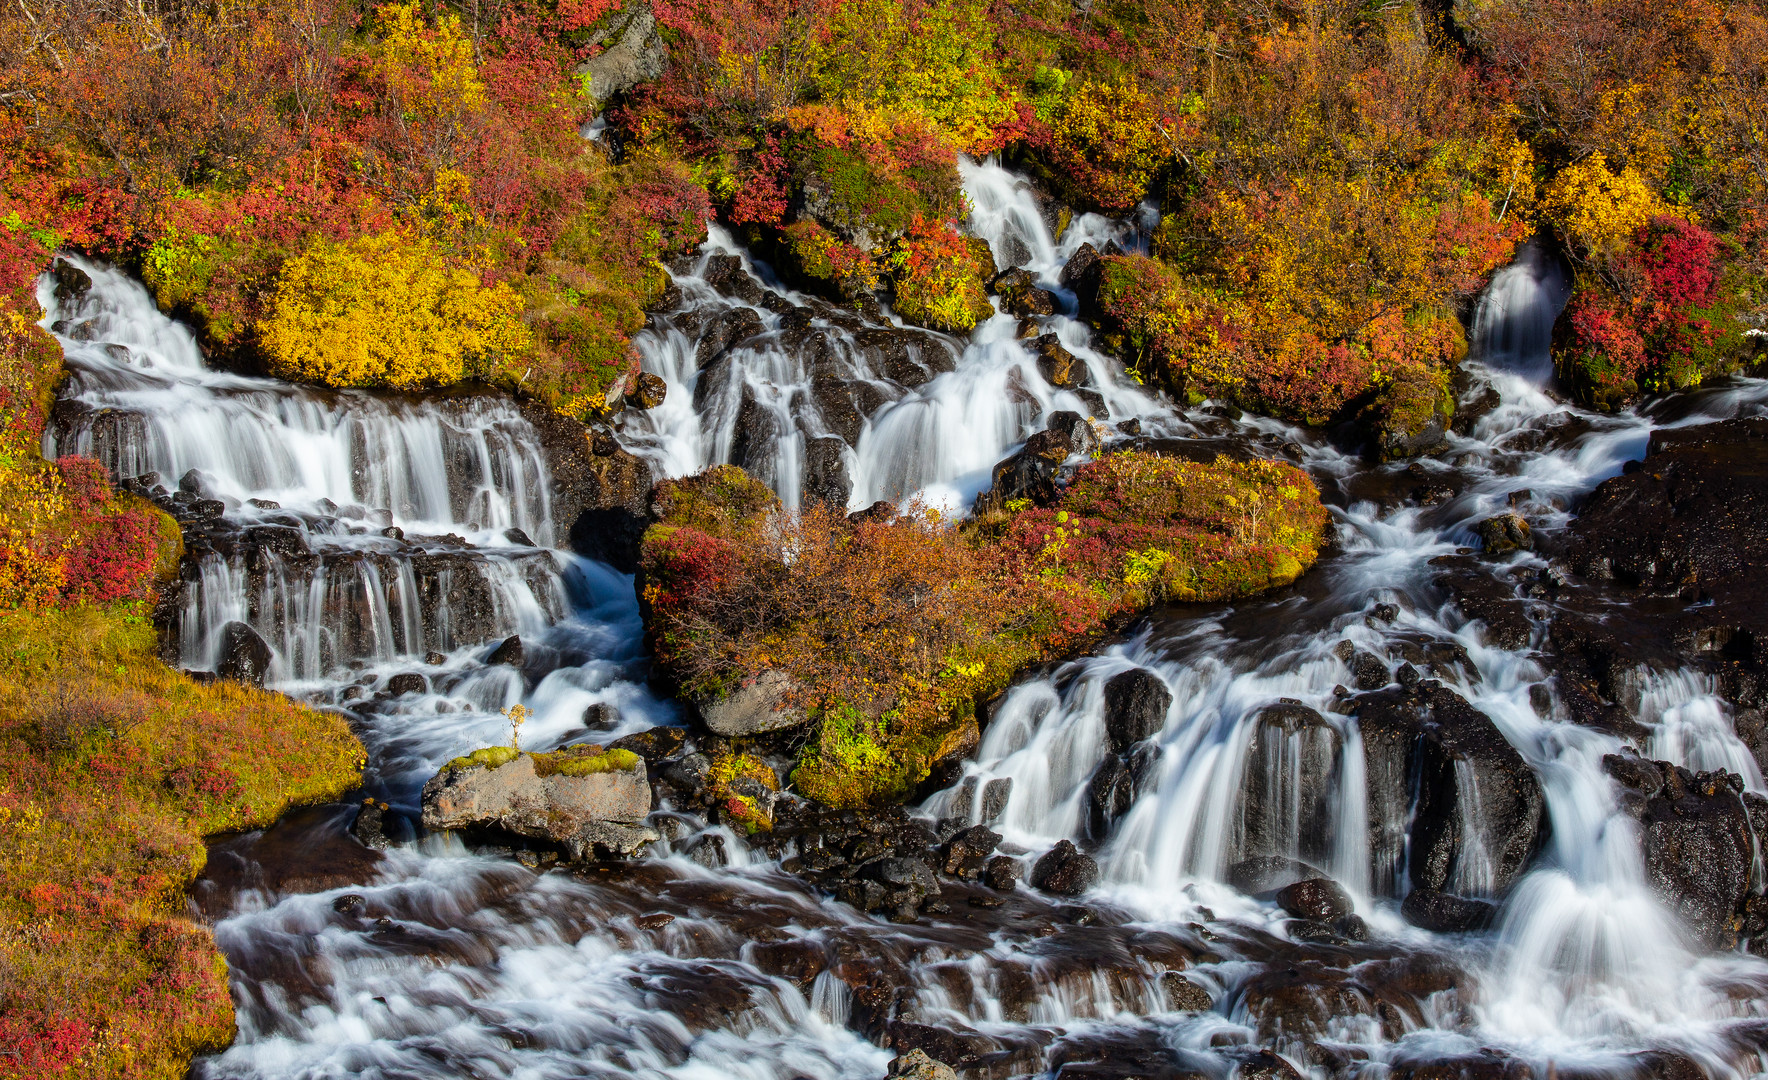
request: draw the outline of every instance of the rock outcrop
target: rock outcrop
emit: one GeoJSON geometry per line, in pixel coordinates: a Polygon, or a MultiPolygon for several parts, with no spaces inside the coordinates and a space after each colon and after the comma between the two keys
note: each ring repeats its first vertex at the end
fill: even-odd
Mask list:
{"type": "Polygon", "coordinates": [[[651,791],[643,758],[627,750],[606,750],[594,744],[580,744],[547,754],[520,753],[498,746],[452,761],[425,785],[422,795],[422,822],[427,829],[491,830],[561,848],[572,859],[582,861],[601,855],[631,855],[660,836],[643,824],[651,808],[651,791]]]}
{"type": "MultiPolygon", "coordinates": [[[[1345,707],[1358,719],[1364,744],[1371,856],[1376,867],[1398,867],[1403,859],[1412,887],[1472,895],[1501,895],[1515,883],[1546,839],[1549,825],[1543,791],[1531,768],[1490,719],[1436,680],[1423,680],[1406,664],[1398,686],[1349,698],[1345,707]]],[[[1397,882],[1377,882],[1377,889],[1393,889],[1397,882]]]]}
{"type": "Polygon", "coordinates": [[[657,78],[666,68],[668,57],[667,49],[659,33],[655,17],[647,4],[637,3],[610,20],[604,40],[606,47],[601,53],[579,65],[575,73],[586,78],[586,93],[599,105],[643,82],[657,78]]]}

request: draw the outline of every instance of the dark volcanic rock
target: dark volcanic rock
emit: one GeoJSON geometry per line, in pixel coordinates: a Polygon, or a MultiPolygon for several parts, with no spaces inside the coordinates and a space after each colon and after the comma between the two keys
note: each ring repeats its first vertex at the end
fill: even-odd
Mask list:
{"type": "Polygon", "coordinates": [[[1353,907],[1351,899],[1340,885],[1328,878],[1311,878],[1288,885],[1279,890],[1274,898],[1279,907],[1295,917],[1323,922],[1331,922],[1351,913],[1353,907]]]}
{"type": "Polygon", "coordinates": [[[591,429],[532,401],[523,401],[521,412],[538,433],[552,479],[551,516],[572,549],[581,555],[607,562],[627,574],[637,569],[640,538],[649,523],[649,496],[653,478],[647,463],[624,450],[606,429],[591,429]]]}
{"type": "Polygon", "coordinates": [[[1097,880],[1098,864],[1088,855],[1079,851],[1069,840],[1063,840],[1036,861],[1029,879],[1032,886],[1058,895],[1071,896],[1081,895],[1097,880]]]}
{"type": "Polygon", "coordinates": [[[1134,744],[1155,734],[1163,727],[1172,699],[1171,693],[1156,674],[1144,668],[1137,668],[1114,676],[1104,686],[1104,716],[1108,740],[1113,752],[1121,754],[1134,744]]]}
{"type": "Polygon", "coordinates": [[[485,662],[489,665],[505,665],[519,668],[523,666],[525,656],[523,644],[519,636],[511,636],[500,643],[487,657],[485,662]]]}
{"type": "Polygon", "coordinates": [[[221,632],[221,648],[216,670],[218,676],[261,687],[274,657],[271,648],[257,632],[244,622],[234,621],[225,625],[221,632]]]}
{"type": "Polygon", "coordinates": [[[1234,848],[1240,860],[1297,853],[1305,860],[1326,861],[1330,856],[1333,842],[1332,827],[1342,741],[1336,729],[1315,710],[1296,703],[1280,703],[1261,710],[1251,727],[1235,820],[1234,848]]]}
{"type": "Polygon", "coordinates": [[[1755,855],[1754,832],[1768,823],[1768,801],[1744,792],[1741,778],[1724,772],[1695,773],[1674,764],[1608,754],[1603,767],[1623,790],[1625,807],[1638,819],[1648,882],[1664,906],[1675,913],[1694,938],[1708,948],[1734,948],[1741,930],[1758,934],[1768,931],[1768,924],[1753,925],[1746,917],[1755,855]]]}
{"type": "Polygon", "coordinates": [[[1460,932],[1486,929],[1494,922],[1497,910],[1495,906],[1485,901],[1456,896],[1430,889],[1416,889],[1408,894],[1401,907],[1401,915],[1413,925],[1435,932],[1460,932]]]}
{"type": "MultiPolygon", "coordinates": [[[[1371,853],[1376,866],[1397,866],[1404,853],[1412,886],[1461,893],[1500,895],[1518,879],[1546,838],[1548,823],[1542,787],[1524,760],[1490,719],[1434,680],[1423,680],[1411,688],[1395,688],[1357,696],[1349,704],[1360,725],[1364,742],[1371,853]]],[[[1395,882],[1376,882],[1377,889],[1392,889],[1395,882]]]]}
{"type": "Polygon", "coordinates": [[[837,509],[845,508],[852,489],[852,481],[848,475],[843,457],[846,444],[842,439],[830,436],[810,438],[806,442],[803,484],[803,492],[807,500],[820,501],[837,509]]]}

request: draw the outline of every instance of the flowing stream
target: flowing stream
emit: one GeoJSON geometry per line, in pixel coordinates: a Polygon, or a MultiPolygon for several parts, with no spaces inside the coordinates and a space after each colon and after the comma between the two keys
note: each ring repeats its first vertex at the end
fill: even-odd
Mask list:
{"type": "MultiPolygon", "coordinates": [[[[914,494],[961,511],[989,484],[990,468],[1062,409],[1092,417],[1110,438],[1228,444],[1297,461],[1317,479],[1337,519],[1337,546],[1298,586],[1240,604],[1158,612],[1103,650],[1024,678],[995,709],[967,775],[916,812],[979,817],[988,781],[1013,781],[998,823],[1009,851],[1034,856],[1067,837],[1089,843],[1103,870],[1081,916],[1024,888],[1003,908],[962,906],[898,926],[826,899],[719,828],[730,864],[709,868],[670,848],[626,867],[571,874],[429,836],[372,853],[346,834],[351,807],[305,810],[262,832],[219,841],[193,901],[230,960],[240,1027],[233,1047],[196,1065],[198,1077],[881,1077],[890,1058],[868,986],[890,989],[897,1019],[967,1033],[993,1048],[971,1075],[1227,1076],[1262,1045],[1313,1075],[1371,1075],[1417,1060],[1487,1061],[1496,1050],[1536,1069],[1632,1074],[1642,1050],[1677,1050],[1716,1075],[1751,1075],[1765,1063],[1736,1030],[1764,1013],[1768,963],[1690,948],[1646,886],[1636,837],[1600,764],[1623,740],[1538,707],[1548,673],[1532,648],[1499,648],[1434,590],[1432,559],[1478,544],[1472,528],[1523,488],[1538,529],[1563,527],[1568,505],[1643,453],[1652,429],[1764,410],[1768,384],[1736,382],[1686,398],[1673,419],[1581,413],[1544,390],[1551,323],[1565,297],[1559,269],[1532,248],[1497,278],[1479,307],[1470,376],[1501,400],[1433,460],[1375,467],[1306,431],[1212,406],[1179,411],[1094,349],[1058,274],[1080,244],[1137,246],[1138,227],[1084,215],[1055,237],[1028,185],[994,164],[965,164],[972,226],[1005,265],[1026,267],[1064,309],[1041,324],[1085,369],[1052,384],[1018,319],[999,314],[963,340],[880,322],[787,289],[716,228],[696,259],[674,268],[683,299],[638,338],[645,365],[669,385],[662,406],[623,417],[619,438],[666,476],[732,460],[768,480],[792,507],[813,496],[857,508],[914,494]],[[1363,732],[1333,708],[1356,657],[1418,662],[1491,719],[1541,782],[1552,833],[1486,932],[1431,935],[1399,918],[1404,852],[1380,840],[1387,809],[1369,804],[1363,732]],[[1371,932],[1363,954],[1291,940],[1279,910],[1228,885],[1234,866],[1255,855],[1301,858],[1345,885],[1371,932]],[[1099,836],[1088,815],[1090,783],[1106,756],[1105,682],[1132,667],[1152,671],[1172,697],[1127,810],[1099,836]],[[1201,1013],[1171,1010],[1160,974],[1183,966],[1215,1003],[1201,1013]],[[1274,702],[1311,707],[1324,723],[1289,731],[1261,720],[1274,702]],[[1420,473],[1454,492],[1425,506],[1402,495],[1420,473]]],[[[271,648],[270,686],[349,715],[371,753],[366,792],[415,821],[421,784],[449,757],[508,738],[503,708],[528,704],[525,747],[684,722],[681,707],[650,692],[631,577],[558,548],[571,523],[553,520],[547,455],[517,405],[492,393],[402,397],[307,389],[207,368],[192,336],[122,272],[76,259],[95,284],[81,299],[38,292],[73,371],[45,449],[95,456],[137,489],[177,504],[191,554],[170,653],[183,668],[212,671],[245,625],[271,648]],[[522,666],[487,663],[507,635],[523,638],[522,666]]],[[[1763,780],[1712,687],[1688,673],[1650,679],[1630,707],[1651,732],[1647,755],[1763,780]]],[[[1472,809],[1452,891],[1494,898],[1500,837],[1482,835],[1472,809]]],[[[1503,569],[1546,570],[1546,560],[1524,551],[1503,569]]],[[[709,829],[682,814],[680,836],[709,829]]]]}

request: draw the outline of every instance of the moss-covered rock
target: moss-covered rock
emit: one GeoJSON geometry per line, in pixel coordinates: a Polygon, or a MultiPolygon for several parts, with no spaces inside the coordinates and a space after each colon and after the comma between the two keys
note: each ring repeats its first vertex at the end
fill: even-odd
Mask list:
{"type": "Polygon", "coordinates": [[[1447,368],[1406,367],[1395,373],[1385,386],[1376,391],[1373,401],[1365,408],[1359,418],[1379,459],[1384,461],[1432,453],[1446,446],[1445,436],[1453,419],[1455,402],[1447,368]]]}
{"type": "Polygon", "coordinates": [[[815,723],[791,778],[798,791],[829,806],[856,807],[905,800],[939,761],[975,748],[977,702],[1000,692],[1025,665],[1085,646],[1155,602],[1215,600],[1247,595],[1292,581],[1316,560],[1328,518],[1306,474],[1273,461],[1199,463],[1121,453],[1083,467],[1052,506],[1009,505],[962,525],[931,514],[855,521],[822,507],[787,517],[768,490],[730,466],[658,487],[660,518],[643,543],[643,609],[660,670],[690,694],[718,698],[770,678],[781,687],[781,702],[815,723]]]}

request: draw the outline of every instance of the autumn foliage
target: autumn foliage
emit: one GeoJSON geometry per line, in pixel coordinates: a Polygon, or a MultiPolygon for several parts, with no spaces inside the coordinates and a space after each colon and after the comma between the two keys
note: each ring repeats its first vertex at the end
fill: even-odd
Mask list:
{"type": "Polygon", "coordinates": [[[729,465],[659,488],[661,521],[645,534],[642,584],[649,634],[662,668],[692,697],[716,698],[766,670],[785,672],[820,724],[792,777],[797,789],[832,806],[860,805],[903,797],[938,758],[958,746],[978,699],[999,690],[1023,665],[1079,647],[1157,600],[1204,601],[1243,596],[1293,580],[1316,559],[1327,517],[1312,483],[1296,468],[1271,462],[1199,464],[1126,452],[1084,466],[1052,508],[1015,507],[967,524],[911,503],[892,517],[848,518],[821,504],[788,516],[768,489],[729,465]]]}

